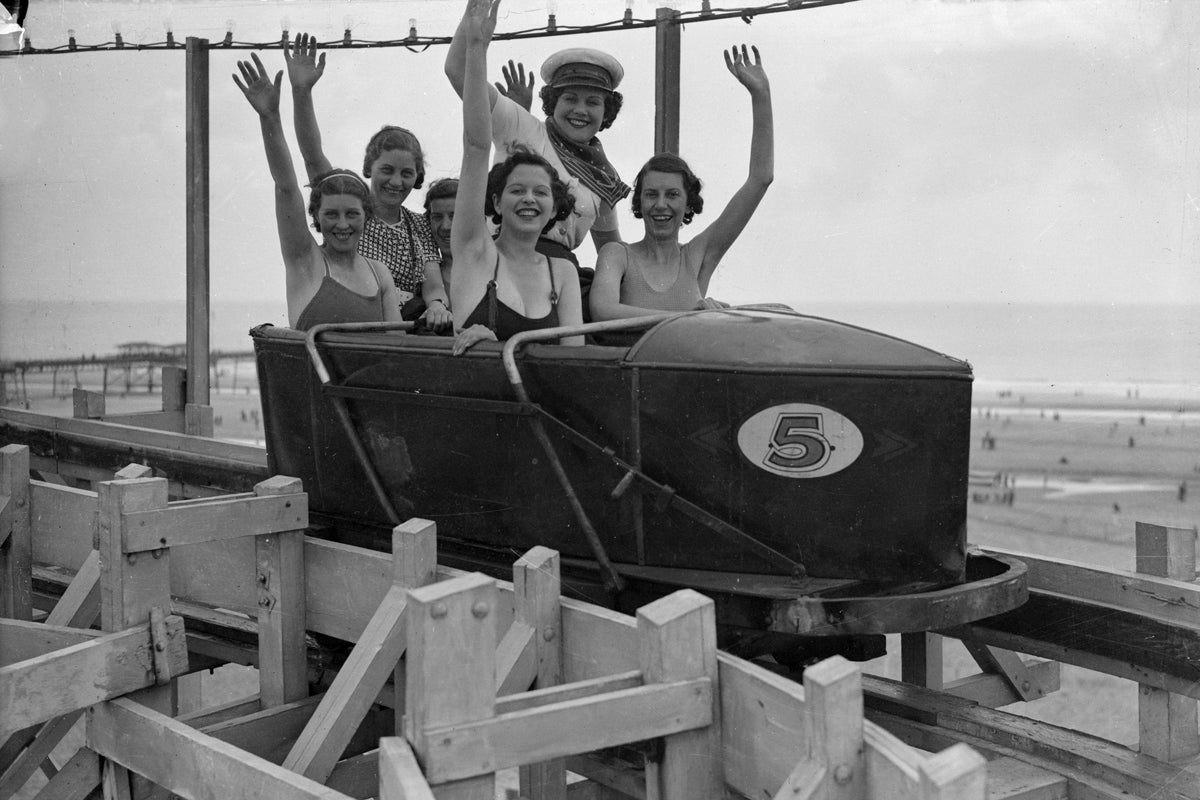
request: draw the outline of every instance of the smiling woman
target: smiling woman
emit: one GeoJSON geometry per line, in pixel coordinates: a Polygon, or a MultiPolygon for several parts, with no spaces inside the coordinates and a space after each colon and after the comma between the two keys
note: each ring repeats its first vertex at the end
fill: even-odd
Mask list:
{"type": "Polygon", "coordinates": [[[317,245],[307,230],[304,205],[283,132],[279,111],[282,70],[272,80],[257,54],[252,54],[252,62],[238,61],[239,74],[232,78],[259,116],[264,145],[275,188],[276,215],[280,245],[286,271],[288,318],[292,327],[303,330],[320,323],[345,322],[399,321],[396,291],[383,264],[358,254],[358,248],[371,203],[370,192],[361,179],[348,170],[330,170],[314,179],[308,208],[315,229],[323,235],[323,244],[317,245]]]}
{"type": "MultiPolygon", "coordinates": [[[[450,49],[463,57],[463,156],[460,180],[455,199],[455,223],[451,230],[451,246],[455,272],[452,288],[452,306],[460,311],[454,354],[460,355],[479,341],[505,339],[520,331],[581,324],[582,307],[576,270],[569,261],[538,252],[538,239],[556,223],[570,216],[575,201],[551,164],[540,155],[523,150],[516,152],[487,172],[493,131],[488,95],[495,92],[486,80],[486,52],[495,27],[500,0],[470,0],[450,49]],[[500,230],[493,241],[484,218],[478,212],[480,201],[500,230]],[[460,312],[472,308],[464,319],[460,312]]],[[[583,344],[583,336],[564,337],[562,344],[583,344]]]]}

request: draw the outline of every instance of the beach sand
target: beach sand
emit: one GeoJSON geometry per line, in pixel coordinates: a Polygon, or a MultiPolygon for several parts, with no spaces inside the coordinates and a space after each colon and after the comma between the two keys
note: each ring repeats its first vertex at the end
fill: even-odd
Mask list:
{"type": "MultiPolygon", "coordinates": [[[[1193,397],[1139,397],[1130,390],[1085,393],[978,391],[973,413],[970,463],[974,480],[968,494],[968,538],[971,543],[1130,570],[1134,568],[1134,526],[1137,521],[1194,529],[1200,519],[1200,408],[1193,397]]],[[[1131,682],[1066,665],[1062,667],[1062,690],[1039,701],[1008,707],[1014,712],[1137,746],[1137,686],[1131,682]]],[[[212,395],[216,437],[262,445],[261,409],[256,389],[245,384],[251,372],[245,364],[236,391],[226,375],[223,390],[212,395]]],[[[27,378],[29,408],[42,413],[71,416],[73,401],[60,385],[57,397],[52,397],[50,375],[27,378]]],[[[106,400],[109,414],[159,409],[159,395],[134,391],[123,396],[110,393],[106,400]]],[[[946,682],[979,671],[960,642],[945,640],[946,682]]],[[[868,672],[899,678],[899,636],[889,637],[889,655],[863,665],[868,672]]]]}

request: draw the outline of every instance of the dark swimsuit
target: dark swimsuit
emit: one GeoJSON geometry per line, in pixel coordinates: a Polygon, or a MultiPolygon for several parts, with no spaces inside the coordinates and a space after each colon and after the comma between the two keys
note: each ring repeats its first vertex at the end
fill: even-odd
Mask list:
{"type": "Polygon", "coordinates": [[[545,257],[550,276],[552,289],[550,297],[552,305],[551,309],[547,315],[538,319],[532,319],[517,312],[498,299],[496,281],[498,276],[499,254],[497,254],[493,277],[488,283],[485,295],[461,326],[465,329],[477,324],[482,324],[494,332],[498,340],[505,340],[520,332],[556,327],[560,324],[557,310],[558,294],[554,284],[553,269],[549,257],[545,257]]]}
{"type": "Polygon", "coordinates": [[[317,291],[301,313],[294,328],[298,330],[306,330],[318,324],[357,322],[380,322],[386,319],[384,312],[384,292],[375,269],[368,266],[377,283],[377,292],[369,296],[360,295],[329,276],[329,260],[322,254],[325,264],[325,275],[317,291]]]}

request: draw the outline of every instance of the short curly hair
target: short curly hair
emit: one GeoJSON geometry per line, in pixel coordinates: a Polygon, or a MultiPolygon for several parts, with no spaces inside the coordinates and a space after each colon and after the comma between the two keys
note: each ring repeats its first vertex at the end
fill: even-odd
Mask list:
{"type": "Polygon", "coordinates": [[[497,226],[502,220],[495,203],[495,198],[503,192],[510,176],[517,166],[531,165],[543,168],[549,175],[554,205],[554,216],[543,229],[543,233],[547,232],[558,222],[565,219],[573,213],[576,199],[570,192],[566,183],[561,180],[552,164],[542,156],[524,149],[515,149],[508,158],[492,167],[488,175],[487,192],[485,199],[485,212],[497,226]]]}
{"type": "Polygon", "coordinates": [[[688,225],[696,214],[702,213],[703,199],[701,195],[701,181],[691,170],[687,163],[679,156],[669,153],[660,153],[648,160],[636,176],[631,197],[633,217],[643,219],[640,200],[644,176],[651,171],[677,174],[681,176],[687,195],[687,210],[681,222],[688,225]]]}
{"type": "Polygon", "coordinates": [[[422,187],[425,174],[424,154],[419,141],[413,133],[405,128],[397,126],[385,126],[371,138],[366,147],[364,157],[363,175],[370,179],[372,164],[385,152],[396,150],[405,151],[412,154],[417,169],[417,178],[413,188],[418,189],[422,187]]]}
{"type": "Polygon", "coordinates": [[[313,228],[320,233],[319,212],[322,198],[327,195],[350,195],[360,199],[363,206],[364,214],[368,216],[372,213],[373,208],[369,189],[362,179],[350,170],[342,169],[333,169],[316,175],[310,185],[310,195],[308,211],[313,221],[313,228]]]}
{"type": "MultiPolygon", "coordinates": [[[[610,127],[621,109],[623,104],[623,95],[618,91],[605,91],[600,89],[590,90],[605,93],[605,111],[599,130],[603,131],[610,127]]],[[[542,111],[548,117],[553,117],[558,100],[564,92],[574,87],[556,87],[545,84],[540,90],[539,95],[542,101],[542,111]]]]}
{"type": "Polygon", "coordinates": [[[459,183],[459,178],[441,178],[432,182],[427,190],[424,200],[424,207],[427,218],[430,213],[432,204],[435,200],[447,199],[453,199],[456,197],[459,183]]]}

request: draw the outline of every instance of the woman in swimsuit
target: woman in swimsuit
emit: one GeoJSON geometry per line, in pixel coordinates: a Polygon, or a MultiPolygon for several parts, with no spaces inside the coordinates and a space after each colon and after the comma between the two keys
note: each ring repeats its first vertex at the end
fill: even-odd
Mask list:
{"type": "MultiPolygon", "coordinates": [[[[424,155],[418,139],[408,129],[386,125],[367,142],[362,173],[370,183],[373,210],[364,227],[358,251],[365,256],[383,261],[391,273],[401,305],[406,307],[405,318],[423,317],[427,328],[448,330],[452,322],[447,297],[438,277],[438,252],[425,217],[409,210],[402,205],[413,189],[421,189],[424,177],[424,155]],[[415,310],[423,307],[416,297],[423,297],[425,313],[415,310]]],[[[284,54],[293,97],[294,123],[299,147],[310,180],[330,169],[330,163],[324,153],[312,95],[313,88],[324,72],[326,54],[318,52],[317,38],[298,33],[292,48],[285,47],[284,54]]]]}
{"type": "MultiPolygon", "coordinates": [[[[454,355],[459,355],[479,341],[507,339],[519,331],[580,324],[582,320],[579,286],[574,266],[566,259],[552,258],[536,251],[539,236],[571,213],[573,200],[553,169],[542,156],[518,151],[488,172],[492,137],[489,90],[486,74],[486,52],[496,25],[499,0],[470,0],[458,32],[466,48],[463,94],[463,158],[450,241],[455,271],[451,288],[452,307],[458,310],[454,355]],[[490,235],[485,218],[477,212],[481,204],[500,229],[494,241],[490,235]]],[[[561,344],[582,345],[583,336],[563,337],[561,344]]]]}
{"type": "Polygon", "coordinates": [[[302,330],[323,322],[400,321],[397,294],[385,265],[358,254],[357,248],[370,207],[369,188],[349,170],[332,170],[314,179],[308,208],[315,229],[323,235],[323,244],[318,245],[307,230],[304,203],[283,132],[279,111],[282,70],[271,79],[256,53],[252,55],[253,62],[238,61],[241,77],[233,75],[235,82],[259,117],[269,167],[274,181],[277,224],[286,277],[288,316],[291,326],[302,330]]]}
{"type": "Polygon", "coordinates": [[[643,220],[644,238],[634,244],[613,243],[603,246],[598,257],[596,278],[589,299],[594,320],[629,318],[658,313],[724,306],[717,301],[705,299],[711,278],[722,257],[744,229],[773,179],[773,126],[770,87],[757,48],[753,48],[754,63],[745,46],[724,53],[727,68],[751,95],[753,123],[748,178],[718,217],[707,229],[681,246],[678,231],[703,209],[700,181],[682,159],[672,154],[657,154],[637,173],[632,200],[634,216],[643,220]]]}

